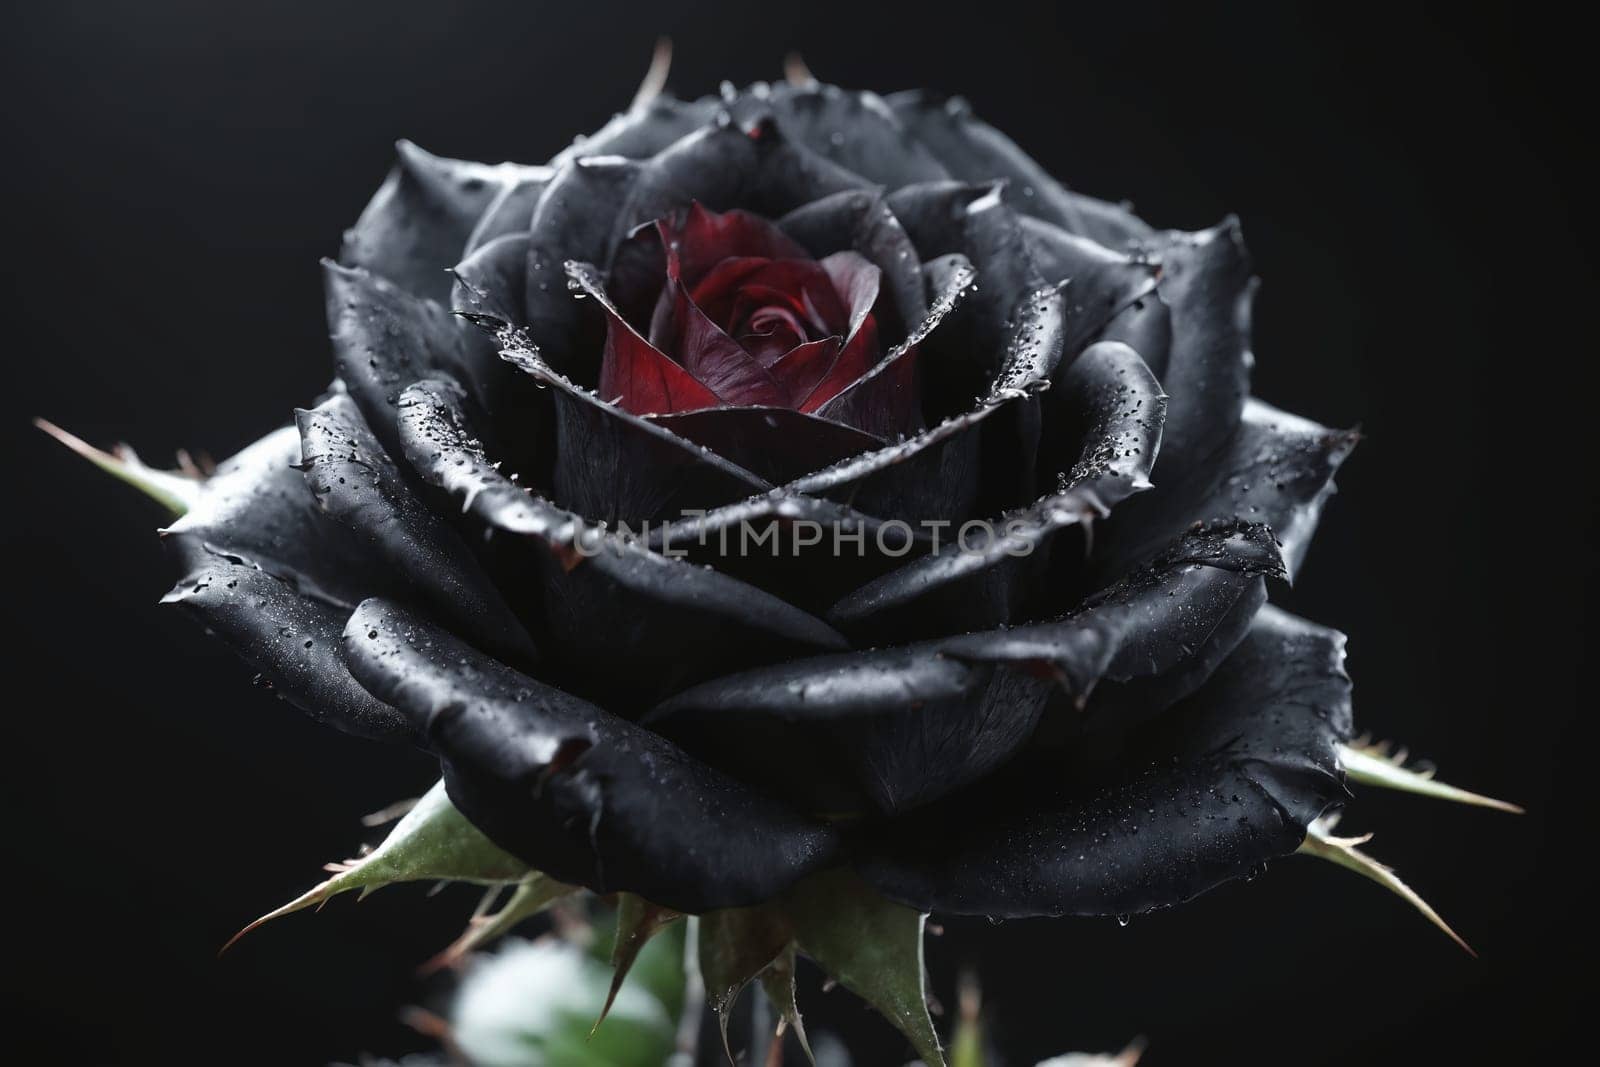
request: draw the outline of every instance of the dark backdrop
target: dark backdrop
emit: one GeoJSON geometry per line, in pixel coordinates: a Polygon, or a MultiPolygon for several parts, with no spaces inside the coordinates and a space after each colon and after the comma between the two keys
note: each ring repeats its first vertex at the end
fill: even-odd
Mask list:
{"type": "MultiPolygon", "coordinates": [[[[1525,819],[1364,792],[1349,818],[1483,953],[1472,961],[1380,889],[1330,866],[1293,858],[1184,908],[1118,926],[1109,920],[952,925],[929,946],[939,995],[949,1003],[956,964],[978,962],[1007,1062],[1147,1035],[1150,1062],[1406,1062],[1438,1056],[1533,1058],[1565,1032],[1588,888],[1564,870],[1566,854],[1593,849],[1580,791],[1593,777],[1571,733],[1591,571],[1585,366],[1593,360],[1594,280],[1575,164],[1593,125],[1568,114],[1589,74],[1554,22],[1437,20],[1391,6],[1381,16],[1199,11],[1196,5],[975,5],[946,16],[877,2],[635,5],[459,2],[218,4],[209,0],[38,4],[10,17],[4,48],[7,381],[4,391],[7,746],[5,1004],[19,1015],[6,1040],[39,1040],[64,1062],[301,1063],[425,1045],[396,1021],[397,1006],[429,997],[410,970],[454,933],[470,899],[398,889],[266,929],[219,962],[214,950],[242,921],[298,892],[360,839],[357,816],[428,784],[428,761],[319,730],[248,683],[245,669],[155,602],[171,576],[152,535],[157,512],[26,427],[41,413],[101,443],[126,438],[162,461],[181,445],[227,455],[313,396],[330,375],[317,266],[384,175],[399,135],[445,155],[539,161],[628,102],[657,33],[676,40],[679,92],[776,75],[783,52],[798,47],[823,79],[884,90],[923,84],[961,93],[1077,189],[1133,200],[1152,221],[1194,228],[1239,212],[1264,282],[1257,314],[1257,392],[1279,405],[1366,432],[1288,607],[1348,630],[1360,725],[1436,759],[1450,779],[1527,803],[1525,819]]],[[[805,1007],[856,1035],[873,1067],[901,1049],[858,1005],[812,992],[805,1007]]]]}

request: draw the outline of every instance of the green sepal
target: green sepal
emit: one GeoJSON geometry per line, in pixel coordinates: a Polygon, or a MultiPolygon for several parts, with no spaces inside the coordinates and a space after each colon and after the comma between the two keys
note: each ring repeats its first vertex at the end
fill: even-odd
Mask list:
{"type": "Polygon", "coordinates": [[[143,463],[130,446],[120,445],[110,452],[99,449],[43,418],[34,418],[34,425],[73,452],[114,477],[132,486],[160,504],[175,518],[184,515],[199,498],[203,482],[197,471],[182,470],[166,471],[150,467],[143,463]]]}
{"type": "Polygon", "coordinates": [[[592,1037],[603,1023],[638,956],[647,943],[665,928],[683,918],[682,914],[653,904],[634,894],[620,892],[617,897],[616,931],[611,950],[613,973],[608,995],[590,1032],[592,1037]]]}
{"type": "Polygon", "coordinates": [[[1517,814],[1525,814],[1524,809],[1517,805],[1443,783],[1434,778],[1432,771],[1405,767],[1406,753],[1404,749],[1391,753],[1390,746],[1384,743],[1366,743],[1358,742],[1339,746],[1340,762],[1351,780],[1365,785],[1403,791],[1444,800],[1517,814]]]}
{"type": "MultiPolygon", "coordinates": [[[[796,998],[796,948],[791,942],[760,974],[759,978],[765,994],[779,1013],[778,1035],[780,1040],[784,1027],[792,1028],[809,1064],[816,1067],[816,1061],[803,1025],[796,998]]],[[[724,1023],[724,1045],[726,1049],[726,1027],[724,1023]]]]}
{"type": "Polygon", "coordinates": [[[523,921],[541,913],[557,901],[577,891],[577,887],[559,882],[535,871],[516,884],[508,900],[491,914],[486,907],[501,895],[503,887],[498,886],[491,888],[485,898],[483,909],[470,920],[467,929],[443,951],[423,966],[422,971],[426,973],[460,964],[468,954],[481,949],[503,936],[523,921]]]}
{"type": "Polygon", "coordinates": [[[700,917],[698,956],[707,1005],[717,1016],[724,1047],[730,1063],[734,1058],[728,1044],[728,1025],[731,1012],[741,993],[747,985],[770,966],[787,950],[792,951],[792,928],[781,910],[769,905],[709,912],[700,917]]]}
{"type": "Polygon", "coordinates": [[[361,898],[384,886],[411,881],[458,881],[484,885],[517,884],[533,873],[525,863],[494,845],[452,805],[441,781],[429,790],[395,826],[381,844],[362,857],[326,866],[333,875],[301,896],[248,924],[223,946],[223,952],[245,934],[271,920],[311,906],[319,906],[340,893],[358,889],[361,898]]]}
{"type": "Polygon", "coordinates": [[[926,914],[883,898],[848,870],[823,872],[800,883],[783,897],[783,907],[793,925],[799,948],[835,980],[864,999],[903,1033],[927,1067],[945,1067],[945,1061],[926,1003],[923,939],[926,914]]]}

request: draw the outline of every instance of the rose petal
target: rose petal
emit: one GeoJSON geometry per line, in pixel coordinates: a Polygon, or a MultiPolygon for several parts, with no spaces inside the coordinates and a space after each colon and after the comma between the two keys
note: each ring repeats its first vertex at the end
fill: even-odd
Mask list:
{"type": "Polygon", "coordinates": [[[403,718],[362,691],[339,663],[334,641],[351,607],[369,594],[404,592],[403,580],[371,559],[354,536],[319,510],[298,467],[301,449],[298,431],[285,426],[224,461],[201,486],[198,499],[185,515],[163,532],[163,544],[186,574],[164,601],[182,606],[265,678],[282,697],[317,720],[358,736],[409,741],[414,735],[403,718]]]}
{"type": "MultiPolygon", "coordinates": [[[[840,361],[841,341],[839,337],[827,337],[819,340],[797,345],[782,354],[772,365],[772,375],[785,389],[789,404],[799,411],[808,412],[815,407],[810,403],[825,379],[840,361]]],[[[795,471],[790,477],[796,477],[843,457],[836,455],[831,460],[818,455],[815,462],[801,470],[795,471]]],[[[873,336],[860,339],[858,346],[876,343],[875,331],[873,336]]],[[[851,358],[853,362],[860,360],[858,355],[851,358]]]]}
{"type": "Polygon", "coordinates": [[[456,280],[451,292],[450,307],[455,314],[491,332],[508,327],[526,327],[526,275],[528,262],[529,238],[525,232],[498,237],[479,246],[454,268],[453,273],[456,280]]]}
{"type": "Polygon", "coordinates": [[[852,350],[848,348],[805,404],[823,417],[842,422],[883,437],[897,437],[911,432],[922,426],[921,395],[918,386],[917,359],[918,346],[933,334],[971,288],[974,275],[969,268],[954,270],[943,279],[943,289],[934,296],[928,312],[903,341],[875,363],[862,365],[877,350],[876,322],[867,315],[863,329],[856,335],[852,350]]]}
{"type": "Polygon", "coordinates": [[[538,176],[542,169],[506,164],[495,166],[437,157],[404,140],[397,143],[398,162],[346,236],[338,259],[345,266],[367,269],[417,296],[438,301],[447,300],[450,289],[448,269],[461,259],[475,225],[502,190],[538,176]]]}
{"type": "Polygon", "coordinates": [[[878,298],[882,276],[881,269],[854,251],[841,251],[829,255],[818,261],[828,277],[848,316],[848,339],[852,338],[870,314],[878,298]]]}
{"type": "Polygon", "coordinates": [[[847,426],[782,407],[726,407],[679,414],[649,417],[651,421],[775,483],[788,481],[840,460],[882,446],[882,439],[847,426]]]}
{"type": "MultiPolygon", "coordinates": [[[[1152,569],[1065,619],[893,648],[801,660],[721,678],[682,692],[651,712],[645,720],[736,774],[781,784],[809,804],[836,802],[853,791],[885,812],[900,812],[975,781],[1004,763],[1031,737],[1038,717],[1058,686],[1081,702],[1125,648],[1149,648],[1150,631],[1170,631],[1173,637],[1192,637],[1193,618],[1168,607],[1196,569],[1220,570],[1227,588],[1238,592],[1281,566],[1265,527],[1240,526],[1187,538],[1152,569]],[[823,753],[784,771],[795,753],[823,753]]],[[[1233,599],[1217,595],[1216,612],[1226,612],[1233,599]]]]}
{"type": "Polygon", "coordinates": [[[766,218],[777,218],[803,204],[846,189],[866,187],[865,180],[841,168],[781,134],[771,121],[754,120],[748,129],[728,124],[711,126],[692,133],[645,162],[638,183],[625,207],[616,216],[614,233],[618,240],[641,224],[665,217],[696,202],[715,212],[738,208],[766,218]]]}
{"type": "Polygon", "coordinates": [[[527,233],[538,202],[554,176],[554,169],[550,167],[529,167],[522,169],[514,180],[506,183],[485,209],[470,233],[465,248],[466,255],[500,237],[527,233]]]}
{"type": "Polygon", "coordinates": [[[456,533],[412,492],[392,459],[384,452],[348,395],[336,395],[311,410],[295,412],[302,443],[301,469],[319,508],[352,531],[369,554],[401,575],[436,615],[484,649],[526,665],[537,658],[529,637],[491,580],[456,533]]]}
{"type": "Polygon", "coordinates": [[[1054,418],[1076,432],[1070,451],[1063,449],[1060,487],[1021,511],[997,517],[967,531],[950,531],[939,553],[914,561],[852,592],[831,608],[829,620],[863,641],[903,640],[962,630],[991,628],[1020,618],[1026,604],[1041,597],[1039,581],[1058,533],[1073,527],[1087,528],[1136,491],[1147,488],[1161,438],[1165,403],[1158,383],[1134,351],[1117,343],[1101,343],[1086,349],[1047,394],[1057,399],[1054,418]]]}
{"type": "Polygon", "coordinates": [[[1350,735],[1350,682],[1343,668],[1343,635],[1268,608],[1259,615],[1247,639],[1194,697],[1107,757],[1060,762],[1050,774],[1015,774],[996,779],[994,788],[961,795],[959,819],[937,805],[864,844],[858,868],[867,881],[891,897],[924,909],[995,916],[1132,914],[1181,902],[1298,848],[1310,822],[1345,799],[1336,747],[1350,735]]]}
{"type": "Polygon", "coordinates": [[[770,112],[785,134],[818,154],[876,184],[892,188],[918,181],[938,180],[949,176],[927,147],[905,129],[887,103],[875,93],[854,91],[820,83],[807,85],[782,84],[745,92],[729,106],[736,117],[753,117],[770,112]]]}
{"type": "Polygon", "coordinates": [[[611,155],[634,159],[648,158],[696,130],[706,126],[725,105],[719,99],[710,97],[689,101],[680,100],[663,93],[642,104],[615,116],[597,132],[576,141],[553,160],[551,165],[556,166],[574,159],[605,155],[611,155]]]}
{"type": "MultiPolygon", "coordinates": [[[[709,319],[689,297],[681,282],[671,282],[670,289],[674,304],[679,359],[687,370],[714,392],[723,405],[741,406],[785,406],[789,394],[759,361],[709,319]]],[[[665,414],[685,408],[666,408],[640,414],[665,414]]]]}
{"type": "Polygon", "coordinates": [[[1199,472],[1184,480],[1164,477],[1165,461],[1158,462],[1154,471],[1155,489],[1118,511],[1095,561],[1099,573],[1114,573],[1145,556],[1155,547],[1191,524],[1234,513],[1271,526],[1282,546],[1291,576],[1299,570],[1324,504],[1334,491],[1333,477],[1360,438],[1354,431],[1334,431],[1251,398],[1231,439],[1209,456],[1199,472]]]}
{"type": "MultiPolygon", "coordinates": [[[[652,548],[684,552],[693,561],[706,563],[772,593],[803,609],[817,614],[825,610],[843,594],[931,549],[929,531],[878,518],[837,502],[777,491],[692,516],[652,531],[652,548]]],[[[836,426],[792,412],[782,413],[809,426],[836,426]]],[[[783,428],[781,417],[773,422],[783,428]]],[[[770,435],[779,439],[777,428],[770,435]]]]}
{"type": "MultiPolygon", "coordinates": [[[[1019,303],[1000,372],[975,408],[945,419],[915,436],[818,471],[791,484],[788,489],[801,494],[846,497],[870,514],[913,522],[965,519],[978,495],[978,428],[990,419],[1031,398],[1054,371],[1061,355],[1061,295],[1055,287],[1048,287],[1026,295],[1019,303]]],[[[927,338],[913,335],[918,345],[927,338]]]]}
{"type": "Polygon", "coordinates": [[[664,216],[656,222],[668,252],[668,273],[693,291],[716,265],[729,258],[756,258],[772,260],[805,260],[809,258],[805,250],[769,220],[743,210],[709,211],[699,201],[692,201],[680,222],[671,216],[664,216]]]}
{"type": "Polygon", "coordinates": [[[606,338],[597,390],[600,398],[636,415],[659,414],[720,406],[722,400],[709,385],[700,381],[685,368],[662,353],[637,333],[617,314],[608,313],[606,338]]]}
{"type": "Polygon", "coordinates": [[[552,651],[549,662],[566,677],[621,703],[658,699],[666,692],[740,665],[769,662],[813,650],[844,647],[842,639],[820,620],[760,590],[722,574],[656,553],[642,544],[602,531],[512,483],[484,454],[457,387],[429,381],[408,390],[400,409],[406,456],[425,481],[454,497],[473,521],[498,534],[494,541],[506,552],[523,560],[530,581],[543,591],[538,601],[544,622],[535,636],[552,651]]]}
{"type": "Polygon", "coordinates": [[[1150,236],[1151,229],[1126,208],[1069,191],[1000,131],[974,117],[963,100],[942,100],[924,91],[893,93],[886,101],[913,137],[928,148],[956,180],[979,182],[1006,178],[1005,198],[1011,207],[1113,248],[1150,236]]]}
{"type": "MultiPolygon", "coordinates": [[[[579,387],[544,362],[540,353],[513,338],[501,352],[502,357],[548,388],[555,411],[556,452],[550,487],[559,503],[573,509],[591,521],[624,522],[637,529],[641,523],[679,517],[686,508],[714,507],[771,488],[765,480],[639,416],[632,414],[579,387]]],[[[590,267],[570,263],[573,278],[602,309],[608,302],[603,288],[590,267]]]]}
{"type": "Polygon", "coordinates": [[[344,661],[368,690],[401,710],[439,753],[450,801],[492,841],[549,876],[603,893],[630,891],[669,908],[695,912],[765,901],[832,859],[838,840],[829,828],[728,779],[655,735],[580,699],[524,676],[477,652],[423,618],[387,601],[368,600],[354,613],[344,631],[344,661]]]}
{"type": "Polygon", "coordinates": [[[1179,479],[1211,455],[1235,430],[1249,392],[1250,365],[1250,317],[1255,283],[1237,219],[1230,219],[1209,231],[1168,235],[1157,251],[1162,273],[1157,292],[1170,314],[1171,348],[1160,375],[1165,391],[1170,395],[1167,433],[1168,457],[1162,476],[1179,479]]]}
{"type": "Polygon", "coordinates": [[[515,374],[508,374],[489,337],[432,301],[420,299],[363,270],[348,268],[324,261],[327,313],[337,372],[385,449],[395,448],[394,405],[401,391],[418,379],[445,374],[463,383],[490,411],[498,411],[498,403],[516,399],[515,374]]]}
{"type": "Polygon", "coordinates": [[[557,171],[535,211],[530,226],[525,298],[528,339],[538,346],[546,362],[562,374],[586,383],[594,381],[598,370],[596,360],[603,343],[593,317],[586,317],[568,287],[564,263],[572,261],[607,263],[618,245],[612,223],[631,193],[640,172],[640,165],[614,156],[587,156],[565,162],[557,171]],[[592,333],[585,326],[596,326],[592,333]]]}
{"type": "Polygon", "coordinates": [[[851,248],[879,268],[900,322],[891,327],[905,332],[922,319],[928,309],[921,278],[921,259],[912,242],[878,190],[846,190],[799,208],[780,219],[778,225],[816,257],[851,248]]]}
{"type": "Polygon", "coordinates": [[[318,722],[359,737],[390,742],[415,742],[419,736],[405,716],[371,695],[353,679],[343,664],[338,643],[348,612],[297,593],[291,584],[230,557],[199,552],[192,556],[190,569],[162,602],[182,608],[240,657],[273,692],[318,722]]]}

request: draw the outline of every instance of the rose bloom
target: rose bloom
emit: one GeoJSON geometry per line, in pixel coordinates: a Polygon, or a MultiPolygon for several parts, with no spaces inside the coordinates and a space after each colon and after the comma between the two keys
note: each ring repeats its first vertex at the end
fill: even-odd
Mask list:
{"type": "Polygon", "coordinates": [[[1122,207],[1071,192],[959,100],[848,91],[804,78],[688,101],[652,94],[545,165],[485,165],[434,157],[409,144],[325,271],[336,380],[321,400],[199,481],[163,481],[181,515],[163,534],[183,577],[168,598],[233,647],[286,700],[335,728],[436,753],[450,805],[497,848],[559,883],[642,899],[660,914],[795,904],[819,878],[910,909],[991,916],[1125,915],[1176,903],[1300,848],[1314,822],[1344,802],[1351,699],[1340,634],[1267,605],[1271,581],[1294,576],[1354,438],[1249,397],[1251,270],[1236,219],[1196,233],[1155,229],[1122,207]]]}

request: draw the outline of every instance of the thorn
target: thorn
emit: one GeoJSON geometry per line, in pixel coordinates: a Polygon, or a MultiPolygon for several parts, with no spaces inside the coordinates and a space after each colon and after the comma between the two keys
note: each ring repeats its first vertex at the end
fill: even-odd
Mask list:
{"type": "Polygon", "coordinates": [[[638,110],[648,105],[664,90],[670,69],[672,57],[672,46],[670,38],[660,37],[655,43],[650,64],[630,106],[630,110],[638,110]]]}
{"type": "Polygon", "coordinates": [[[320,908],[333,894],[332,888],[334,880],[330,879],[319,884],[295,899],[261,916],[249,923],[233,935],[218,951],[219,958],[244,936],[268,922],[273,920],[314,905],[320,908]]]}
{"type": "Polygon", "coordinates": [[[417,797],[399,801],[363,816],[360,821],[363,826],[371,828],[381,826],[398,820],[414,808],[421,798],[417,797]]]}
{"type": "Polygon", "coordinates": [[[791,51],[785,57],[783,66],[785,78],[789,84],[800,87],[809,87],[817,84],[817,79],[801,56],[797,51],[791,51]]]}
{"type": "Polygon", "coordinates": [[[1390,756],[1387,743],[1366,744],[1358,742],[1340,746],[1339,755],[1348,777],[1357,782],[1379,788],[1392,789],[1464,804],[1483,807],[1520,815],[1526,810],[1518,805],[1452,786],[1436,780],[1431,771],[1410,769],[1404,766],[1407,753],[1403,747],[1390,756]]]}
{"type": "Polygon", "coordinates": [[[1477,959],[1477,954],[1464,939],[1453,930],[1432,907],[1398,877],[1391,868],[1359,851],[1357,846],[1371,839],[1371,833],[1354,839],[1329,836],[1327,824],[1320,820],[1308,827],[1306,838],[1297,852],[1324,859],[1353,871],[1385,887],[1406,901],[1470,955],[1477,959]]]}

